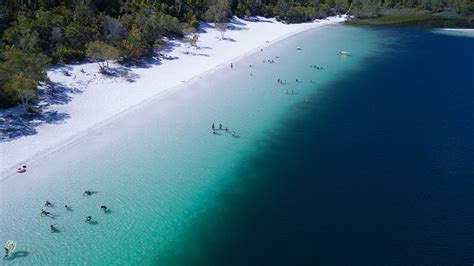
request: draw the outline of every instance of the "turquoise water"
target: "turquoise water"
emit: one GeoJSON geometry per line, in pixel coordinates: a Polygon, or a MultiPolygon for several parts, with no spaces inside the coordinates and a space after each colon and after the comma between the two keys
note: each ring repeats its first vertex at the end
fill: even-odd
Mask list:
{"type": "Polygon", "coordinates": [[[259,146],[259,152],[243,164],[230,185],[223,188],[212,205],[161,260],[166,265],[463,265],[474,262],[474,228],[472,224],[474,213],[474,163],[474,89],[474,39],[435,34],[431,31],[411,28],[378,27],[372,29],[404,40],[389,45],[382,56],[376,56],[364,61],[358,69],[346,72],[345,77],[326,84],[316,90],[316,104],[294,104],[285,118],[259,146]]]}
{"type": "Polygon", "coordinates": [[[1,197],[0,240],[17,240],[17,255],[3,261],[7,264],[37,265],[42,264],[136,264],[175,263],[168,258],[173,254],[199,247],[184,247],[181,241],[194,227],[195,222],[203,220],[208,209],[220,201],[216,195],[235,181],[237,171],[259,152],[269,137],[282,126],[283,118],[291,116],[294,106],[318,104],[318,90],[333,81],[343,79],[352,71],[370,64],[370,59],[383,54],[389,59],[391,47],[400,41],[379,31],[343,26],[333,26],[308,31],[275,44],[265,50],[234,63],[235,71],[226,67],[183,88],[168,96],[140,108],[91,133],[65,149],[29,166],[27,174],[14,176],[1,183],[1,197]],[[238,138],[219,130],[219,135],[211,135],[210,124],[220,123],[237,133],[238,138]],[[47,209],[54,214],[54,218],[40,217],[39,211],[47,199],[56,206],[47,209]],[[339,50],[349,51],[354,56],[343,58],[336,55],[339,50]],[[49,229],[49,224],[56,224],[61,231],[53,234],[49,229]],[[98,192],[88,198],[81,195],[87,189],[98,192]],[[103,203],[110,208],[110,213],[103,213],[99,208],[103,203]],[[91,215],[95,223],[90,224],[83,222],[86,215],[91,215]],[[325,70],[319,72],[308,65],[324,66],[325,70]],[[277,85],[277,78],[289,81],[287,85],[277,85]],[[266,58],[275,60],[274,64],[262,63],[266,58]],[[286,95],[286,89],[295,91],[294,95],[286,95]],[[64,210],[64,204],[71,206],[73,211],[64,210]],[[302,50],[295,50],[298,45],[302,50]]]}

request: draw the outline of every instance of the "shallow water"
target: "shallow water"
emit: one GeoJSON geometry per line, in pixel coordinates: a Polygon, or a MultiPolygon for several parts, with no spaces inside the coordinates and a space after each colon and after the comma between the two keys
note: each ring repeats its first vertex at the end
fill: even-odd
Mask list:
{"type": "Polygon", "coordinates": [[[116,264],[153,264],[161,261],[173,264],[168,255],[190,248],[181,242],[192,228],[219,202],[218,195],[239,177],[236,173],[264,148],[269,137],[280,127],[284,117],[291,116],[295,106],[300,106],[309,97],[308,106],[318,104],[317,91],[334,80],[347,78],[346,73],[369,64],[368,59],[382,52],[384,43],[391,43],[395,40],[381,32],[342,26],[331,26],[309,31],[275,44],[263,51],[234,63],[235,70],[226,67],[167,96],[120,118],[106,126],[98,129],[65,149],[29,166],[27,174],[14,176],[1,183],[1,198],[0,239],[13,239],[17,241],[17,255],[2,261],[7,264],[37,265],[44,264],[101,264],[105,262],[116,264]],[[210,125],[222,123],[236,133],[236,138],[224,131],[218,131],[218,135],[211,134],[210,125]],[[56,206],[47,209],[55,215],[51,218],[39,216],[39,211],[47,199],[56,206]],[[349,50],[354,56],[343,59],[335,54],[341,50],[349,50]],[[56,224],[61,232],[50,233],[49,224],[56,224]],[[110,208],[110,213],[103,213],[99,208],[103,203],[110,208]],[[85,189],[96,191],[92,196],[82,196],[85,189]],[[289,81],[286,86],[275,83],[278,78],[289,81]],[[83,222],[86,215],[92,215],[94,223],[83,222]],[[308,65],[324,66],[326,70],[318,71],[308,65]],[[274,64],[262,63],[267,59],[275,60],[274,64]],[[72,206],[72,211],[66,211],[64,204],[72,206]],[[296,93],[287,96],[286,89],[296,93]],[[296,45],[303,48],[299,51],[295,50],[296,45]]]}
{"type": "Polygon", "coordinates": [[[464,265],[474,262],[474,228],[472,224],[474,216],[474,162],[474,62],[474,39],[435,34],[430,31],[402,28],[375,28],[376,35],[396,36],[396,42],[382,44],[384,53],[365,60],[356,69],[346,72],[343,79],[337,79],[318,88],[314,93],[312,105],[296,104],[289,108],[290,112],[262,144],[260,151],[252,156],[238,171],[232,183],[219,193],[213,205],[162,260],[165,265],[464,265]]]}

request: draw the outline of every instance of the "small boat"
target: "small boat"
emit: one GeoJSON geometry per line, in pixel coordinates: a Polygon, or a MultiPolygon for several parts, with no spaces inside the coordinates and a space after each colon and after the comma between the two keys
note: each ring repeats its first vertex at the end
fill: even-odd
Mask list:
{"type": "Polygon", "coordinates": [[[7,252],[5,257],[9,256],[9,255],[14,253],[16,248],[16,242],[13,240],[9,240],[4,244],[4,248],[6,252],[7,252]]]}
{"type": "Polygon", "coordinates": [[[351,56],[351,54],[350,54],[346,51],[340,51],[338,54],[338,55],[343,56],[351,56]]]}

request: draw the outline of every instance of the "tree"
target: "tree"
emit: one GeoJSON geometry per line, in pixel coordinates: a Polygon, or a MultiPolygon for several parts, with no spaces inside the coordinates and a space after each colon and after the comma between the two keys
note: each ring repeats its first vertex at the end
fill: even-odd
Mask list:
{"type": "Polygon", "coordinates": [[[214,3],[210,6],[209,7],[204,16],[205,16],[206,20],[212,22],[226,22],[228,18],[231,14],[230,5],[228,0],[214,0],[214,3]]]}
{"type": "Polygon", "coordinates": [[[185,53],[185,54],[189,54],[189,48],[192,47],[198,47],[197,44],[199,38],[199,34],[197,33],[193,33],[185,37],[184,41],[185,53]]]}
{"type": "Polygon", "coordinates": [[[123,25],[116,19],[113,18],[109,16],[105,16],[104,20],[101,26],[102,32],[105,40],[111,43],[127,38],[127,31],[123,25]]]}
{"type": "Polygon", "coordinates": [[[219,32],[221,37],[219,38],[222,40],[223,40],[226,32],[226,24],[224,23],[219,22],[215,24],[216,28],[219,32]]]}
{"type": "Polygon", "coordinates": [[[86,44],[86,56],[96,61],[99,66],[99,72],[106,75],[110,74],[108,63],[109,60],[117,60],[119,57],[119,52],[117,49],[110,45],[101,41],[96,41],[86,44]]]}
{"type": "Polygon", "coordinates": [[[10,104],[14,104],[21,103],[26,114],[30,101],[36,97],[36,87],[40,81],[47,81],[47,77],[44,70],[49,63],[49,58],[42,54],[30,54],[13,47],[6,47],[2,54],[3,61],[0,64],[0,86],[3,90],[0,94],[1,100],[10,104]]]}
{"type": "Polygon", "coordinates": [[[144,58],[152,52],[152,48],[147,42],[143,35],[137,27],[133,26],[128,35],[127,39],[121,41],[119,47],[121,56],[123,60],[130,61],[136,61],[144,58]]]}
{"type": "Polygon", "coordinates": [[[27,53],[23,51],[13,47],[7,47],[3,53],[3,61],[0,65],[0,76],[4,77],[6,81],[10,78],[17,74],[21,73],[22,76],[29,78],[37,82],[42,81],[46,81],[47,79],[44,69],[48,66],[50,62],[49,58],[42,54],[33,54],[27,53]]]}
{"type": "Polygon", "coordinates": [[[189,24],[189,25],[197,30],[199,27],[199,21],[195,18],[197,17],[193,16],[190,21],[189,24]]]}
{"type": "Polygon", "coordinates": [[[184,30],[185,35],[184,42],[185,54],[189,54],[189,48],[192,47],[197,47],[197,43],[199,38],[199,33],[193,28],[189,27],[184,30]]]}
{"type": "Polygon", "coordinates": [[[24,76],[19,73],[10,77],[10,79],[4,84],[4,88],[11,94],[17,97],[20,101],[23,108],[24,114],[28,113],[29,105],[30,101],[36,96],[35,89],[37,86],[37,82],[30,78],[24,76]]]}

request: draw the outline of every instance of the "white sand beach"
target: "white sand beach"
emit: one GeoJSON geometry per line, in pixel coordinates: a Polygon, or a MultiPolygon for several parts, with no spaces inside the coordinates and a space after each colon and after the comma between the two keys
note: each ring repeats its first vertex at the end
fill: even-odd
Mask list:
{"type": "MultiPolygon", "coordinates": [[[[309,23],[288,25],[278,22],[273,19],[259,18],[254,21],[248,21],[235,18],[228,24],[229,28],[225,34],[225,39],[221,40],[219,32],[210,25],[204,25],[203,30],[199,37],[198,48],[190,48],[189,53],[185,53],[185,47],[181,42],[173,40],[168,43],[167,48],[162,53],[165,57],[139,66],[127,67],[128,77],[104,77],[98,73],[98,65],[94,63],[85,63],[62,66],[55,66],[48,71],[49,79],[63,92],[60,100],[54,103],[48,103],[43,110],[64,117],[54,122],[42,123],[34,129],[37,133],[18,137],[12,140],[0,143],[0,166],[1,180],[5,179],[15,173],[15,168],[23,164],[30,164],[45,155],[56,151],[115,118],[159,97],[163,97],[180,88],[184,88],[186,84],[211,72],[223,68],[230,68],[230,63],[237,61],[240,57],[250,55],[278,41],[305,30],[345,21],[346,17],[332,17],[324,20],[320,20],[309,23]],[[65,75],[64,71],[68,71],[69,75],[65,75]]],[[[112,67],[122,67],[112,63],[112,67]]]]}

